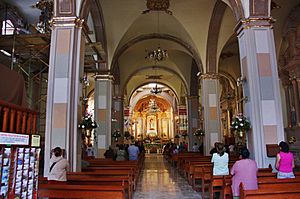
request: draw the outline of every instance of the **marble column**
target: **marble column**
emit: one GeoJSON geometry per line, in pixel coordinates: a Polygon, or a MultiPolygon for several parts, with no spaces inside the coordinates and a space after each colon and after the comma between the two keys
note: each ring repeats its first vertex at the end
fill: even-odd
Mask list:
{"type": "Polygon", "coordinates": [[[270,163],[274,165],[275,158],[268,158],[266,151],[266,144],[277,144],[284,139],[281,96],[280,97],[279,81],[273,31],[271,18],[250,18],[240,21],[237,27],[237,32],[239,45],[241,69],[242,75],[246,80],[243,84],[243,88],[244,96],[248,99],[244,105],[245,114],[249,119],[251,123],[251,130],[247,133],[248,145],[251,152],[251,157],[255,159],[259,167],[267,167],[270,163]]]}
{"type": "Polygon", "coordinates": [[[111,125],[112,115],[112,83],[113,77],[110,75],[96,75],[95,78],[95,118],[98,124],[98,128],[96,129],[97,135],[97,146],[94,148],[97,148],[97,157],[103,157],[103,155],[105,151],[112,143],[112,131],[111,125]]]}
{"type": "Polygon", "coordinates": [[[291,80],[292,84],[293,91],[294,95],[293,94],[294,98],[294,105],[295,107],[294,106],[296,113],[296,125],[299,126],[300,126],[300,107],[299,94],[298,85],[296,79],[297,78],[295,78],[291,80]]]}
{"type": "Polygon", "coordinates": [[[64,6],[60,4],[60,1],[55,1],[54,3],[57,9],[55,9],[52,27],[50,51],[47,99],[46,126],[45,139],[45,158],[44,175],[48,176],[50,154],[52,149],[58,146],[65,149],[65,153],[70,165],[70,171],[79,171],[81,168],[81,136],[77,126],[81,111],[81,105],[79,87],[80,89],[80,75],[83,70],[84,44],[84,40],[81,33],[83,20],[80,19],[75,16],[75,2],[69,0],[65,3],[71,3],[74,6],[64,6]]]}
{"type": "Polygon", "coordinates": [[[199,115],[198,111],[199,109],[199,101],[198,96],[189,96],[187,97],[188,109],[188,126],[189,144],[189,151],[191,151],[195,142],[199,144],[199,139],[192,134],[199,128],[199,115]]]}
{"type": "Polygon", "coordinates": [[[202,101],[202,105],[204,109],[204,127],[205,131],[204,144],[204,153],[205,155],[209,155],[210,150],[214,147],[214,143],[217,142],[221,141],[221,122],[220,117],[221,113],[220,110],[219,89],[220,85],[219,84],[219,77],[215,74],[203,74],[205,75],[201,75],[202,101]]]}

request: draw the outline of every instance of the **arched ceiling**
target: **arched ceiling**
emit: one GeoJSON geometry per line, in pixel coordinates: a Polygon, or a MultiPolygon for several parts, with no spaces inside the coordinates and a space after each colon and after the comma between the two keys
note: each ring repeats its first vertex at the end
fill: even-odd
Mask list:
{"type": "Polygon", "coordinates": [[[149,105],[150,99],[154,99],[159,109],[164,112],[165,111],[169,110],[171,107],[171,106],[168,101],[163,98],[157,96],[149,95],[139,100],[137,104],[135,106],[133,110],[137,112],[147,111],[146,110],[148,109],[149,105]]]}
{"type": "Polygon", "coordinates": [[[150,83],[158,83],[163,84],[170,88],[174,91],[177,96],[179,96],[184,92],[184,94],[187,94],[187,89],[186,85],[183,85],[181,77],[177,74],[172,71],[168,70],[168,68],[164,67],[158,67],[152,68],[154,67],[149,67],[144,70],[141,70],[132,76],[128,81],[126,85],[126,89],[129,97],[138,87],[139,87],[145,84],[150,83]],[[183,86],[185,91],[182,91],[183,86]]]}
{"type": "MultiPolygon", "coordinates": [[[[115,64],[118,68],[120,76],[120,87],[130,93],[139,86],[148,82],[147,75],[152,72],[152,66],[154,65],[165,68],[164,70],[158,69],[157,73],[166,76],[159,81],[173,88],[179,96],[183,96],[182,89],[187,95],[191,86],[191,76],[196,71],[191,69],[195,62],[199,70],[205,72],[206,68],[207,40],[209,32],[209,26],[215,5],[218,0],[171,0],[169,10],[174,14],[170,15],[162,11],[151,11],[145,14],[141,13],[147,9],[146,0],[97,0],[101,5],[107,45],[107,65],[110,69],[113,58],[117,55],[115,64]],[[159,46],[169,52],[169,58],[161,63],[155,63],[147,62],[144,58],[146,54],[145,50],[152,50],[159,46]],[[138,38],[142,38],[133,43],[132,41],[138,38]],[[157,37],[154,35],[166,35],[157,37]],[[158,16],[159,18],[159,27],[158,24],[158,16]]],[[[221,23],[217,46],[217,60],[223,60],[218,65],[226,64],[221,70],[227,68],[231,65],[228,59],[223,59],[232,51],[237,52],[228,41],[231,40],[236,22],[234,15],[231,8],[227,7],[221,23]]],[[[274,33],[276,49],[278,56],[282,39],[282,35],[287,18],[292,9],[300,3],[299,0],[289,0],[288,3],[284,0],[272,0],[281,8],[276,8],[271,11],[271,15],[276,21],[274,24],[274,33]]],[[[40,12],[39,10],[31,8],[36,2],[32,0],[4,0],[2,1],[16,6],[28,23],[37,23],[40,12]]],[[[233,2],[242,3],[244,7],[248,1],[234,0],[223,0],[228,7],[233,2]]],[[[80,7],[82,4],[82,0],[76,0],[77,14],[79,14],[80,7]]],[[[88,20],[89,27],[93,27],[92,20],[88,20]]]]}

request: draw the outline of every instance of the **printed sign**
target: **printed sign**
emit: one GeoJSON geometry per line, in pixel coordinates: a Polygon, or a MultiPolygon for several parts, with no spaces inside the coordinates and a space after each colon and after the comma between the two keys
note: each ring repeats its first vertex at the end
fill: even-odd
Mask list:
{"type": "Polygon", "coordinates": [[[40,135],[31,135],[31,146],[34,147],[40,147],[40,135]]]}
{"type": "Polygon", "coordinates": [[[22,134],[10,133],[0,132],[0,144],[3,145],[29,145],[29,135],[22,134]]]}

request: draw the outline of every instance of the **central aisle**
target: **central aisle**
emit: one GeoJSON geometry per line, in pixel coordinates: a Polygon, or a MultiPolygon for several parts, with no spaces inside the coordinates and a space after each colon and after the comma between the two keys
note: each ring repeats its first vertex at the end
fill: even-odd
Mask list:
{"type": "Polygon", "coordinates": [[[165,161],[162,155],[152,154],[147,154],[145,158],[145,165],[140,177],[138,181],[136,190],[134,193],[134,199],[193,199],[197,199],[201,198],[201,194],[193,190],[192,188],[182,176],[180,176],[176,169],[170,166],[168,162],[165,161]]]}

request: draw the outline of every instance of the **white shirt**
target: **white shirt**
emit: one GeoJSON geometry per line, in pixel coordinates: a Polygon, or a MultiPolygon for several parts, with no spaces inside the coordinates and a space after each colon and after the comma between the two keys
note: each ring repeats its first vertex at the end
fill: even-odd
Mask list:
{"type": "Polygon", "coordinates": [[[94,151],[93,147],[87,147],[86,152],[87,152],[87,156],[90,156],[88,157],[93,156],[94,156],[94,151]]]}
{"type": "Polygon", "coordinates": [[[212,157],[211,162],[214,164],[213,169],[213,175],[228,175],[229,173],[228,165],[229,159],[228,154],[225,152],[221,157],[218,153],[214,153],[212,157]]]}
{"type": "Polygon", "coordinates": [[[67,181],[66,173],[69,166],[69,165],[68,161],[61,156],[57,157],[53,155],[51,159],[50,160],[49,171],[51,166],[55,161],[56,163],[53,167],[50,173],[50,170],[49,173],[48,180],[63,181],[67,181]]]}
{"type": "Polygon", "coordinates": [[[197,145],[193,145],[192,149],[194,153],[195,152],[199,152],[199,146],[197,145]]]}

